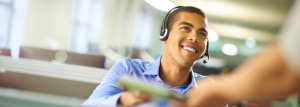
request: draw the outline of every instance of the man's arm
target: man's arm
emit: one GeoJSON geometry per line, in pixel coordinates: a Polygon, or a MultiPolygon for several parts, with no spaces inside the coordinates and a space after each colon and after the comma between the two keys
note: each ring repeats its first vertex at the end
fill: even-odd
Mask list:
{"type": "Polygon", "coordinates": [[[97,87],[89,98],[89,99],[85,101],[82,105],[83,106],[92,106],[109,107],[113,107],[117,106],[117,104],[125,106],[136,106],[134,105],[144,102],[146,102],[150,99],[147,95],[140,92],[133,92],[125,91],[122,89],[118,88],[117,83],[118,85],[118,80],[123,76],[129,74],[128,71],[129,67],[126,63],[126,60],[129,60],[127,59],[122,59],[117,62],[114,65],[108,72],[105,76],[100,85],[97,87]]]}
{"type": "Polygon", "coordinates": [[[246,98],[250,100],[267,100],[284,96],[288,95],[297,91],[299,80],[299,75],[294,67],[290,67],[286,61],[283,56],[282,51],[277,42],[268,47],[266,51],[267,52],[263,52],[246,61],[245,63],[235,70],[233,74],[230,76],[230,80],[228,82],[224,81],[226,83],[223,85],[227,85],[226,91],[237,99],[241,99],[246,98]],[[235,87],[233,88],[229,88],[230,87],[235,87]]]}
{"type": "Polygon", "coordinates": [[[279,34],[278,42],[271,45],[266,52],[261,53],[247,60],[244,64],[234,71],[234,73],[229,76],[225,78],[216,77],[211,79],[213,79],[216,81],[216,85],[207,84],[208,82],[203,81],[198,84],[202,85],[205,89],[193,91],[196,94],[200,96],[192,96],[188,100],[188,104],[192,106],[206,106],[210,105],[210,107],[219,105],[211,105],[214,104],[220,104],[225,102],[234,101],[238,101],[243,99],[264,100],[269,100],[275,98],[282,97],[290,94],[295,93],[300,91],[299,85],[300,81],[299,76],[300,66],[300,50],[299,46],[300,36],[300,12],[299,14],[300,6],[300,0],[295,0],[293,5],[285,22],[279,34]]]}
{"type": "Polygon", "coordinates": [[[109,70],[101,82],[101,84],[97,86],[97,87],[92,94],[82,105],[83,106],[116,106],[119,99],[123,92],[123,90],[117,87],[117,83],[119,79],[121,76],[126,74],[126,69],[123,63],[125,63],[125,61],[126,60],[122,59],[121,60],[115,63],[113,67],[109,70]]]}
{"type": "Polygon", "coordinates": [[[268,47],[266,51],[259,54],[249,59],[239,67],[231,74],[227,77],[222,78],[218,77],[210,77],[217,83],[213,84],[210,84],[206,81],[200,81],[198,84],[199,87],[203,87],[191,92],[193,96],[189,96],[187,102],[189,106],[202,106],[217,107],[221,105],[225,104],[229,102],[239,101],[243,99],[256,100],[268,100],[288,95],[293,93],[298,92],[300,79],[298,74],[295,69],[289,66],[286,61],[283,57],[281,50],[277,42],[268,47]]]}

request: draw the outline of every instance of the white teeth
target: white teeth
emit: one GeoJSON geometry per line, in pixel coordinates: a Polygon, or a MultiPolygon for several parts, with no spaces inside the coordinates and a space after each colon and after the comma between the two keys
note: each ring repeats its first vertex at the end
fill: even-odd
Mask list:
{"type": "Polygon", "coordinates": [[[195,53],[196,51],[196,50],[190,47],[185,47],[184,45],[183,49],[186,49],[191,51],[195,53]]]}

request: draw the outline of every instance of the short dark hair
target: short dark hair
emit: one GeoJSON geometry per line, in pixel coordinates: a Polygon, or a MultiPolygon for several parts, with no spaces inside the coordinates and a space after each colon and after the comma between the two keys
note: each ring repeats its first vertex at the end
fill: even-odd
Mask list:
{"type": "MultiPolygon", "coordinates": [[[[181,12],[197,13],[198,14],[204,17],[205,19],[206,17],[206,16],[204,12],[200,9],[196,7],[190,6],[185,6],[180,8],[176,10],[175,10],[169,15],[169,19],[167,21],[167,27],[169,30],[170,32],[172,28],[172,26],[179,18],[178,14],[181,12]]],[[[166,14],[165,19],[167,16],[166,14]]]]}

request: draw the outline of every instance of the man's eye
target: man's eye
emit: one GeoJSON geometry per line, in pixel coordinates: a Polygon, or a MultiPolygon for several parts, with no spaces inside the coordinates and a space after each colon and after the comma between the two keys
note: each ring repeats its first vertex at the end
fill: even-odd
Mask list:
{"type": "Polygon", "coordinates": [[[204,33],[200,33],[199,35],[206,37],[206,34],[204,33]]]}
{"type": "Polygon", "coordinates": [[[184,27],[181,29],[188,30],[190,29],[188,27],[184,27]]]}

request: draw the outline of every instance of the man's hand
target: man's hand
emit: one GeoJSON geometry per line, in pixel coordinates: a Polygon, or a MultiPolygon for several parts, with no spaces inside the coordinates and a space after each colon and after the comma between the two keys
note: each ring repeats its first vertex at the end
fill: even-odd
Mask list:
{"type": "Polygon", "coordinates": [[[171,99],[167,102],[171,105],[177,107],[187,107],[187,105],[185,101],[182,101],[174,99],[171,99]]]}
{"type": "Polygon", "coordinates": [[[123,106],[131,106],[129,107],[133,106],[137,105],[137,104],[149,101],[150,97],[148,95],[138,91],[134,92],[126,91],[124,91],[120,98],[119,97],[118,103],[122,105],[123,106]]]}
{"type": "Polygon", "coordinates": [[[224,82],[228,80],[228,77],[212,75],[210,75],[209,78],[201,79],[197,81],[197,84],[198,88],[194,88],[188,91],[188,97],[186,101],[187,105],[187,106],[196,107],[194,106],[207,107],[226,107],[226,106],[230,101],[229,99],[223,96],[222,96],[221,92],[224,90],[217,87],[216,87],[221,81],[224,82]]]}
{"type": "Polygon", "coordinates": [[[169,105],[170,104],[177,107],[226,107],[226,105],[228,102],[228,100],[219,97],[217,91],[221,90],[222,89],[217,89],[214,87],[213,86],[217,83],[214,83],[222,80],[226,80],[227,79],[222,77],[216,76],[210,76],[211,79],[209,79],[209,78],[202,79],[198,81],[197,82],[198,88],[192,88],[188,91],[187,96],[188,97],[186,101],[181,101],[175,100],[173,99],[169,101],[169,105]],[[212,83],[211,78],[213,80],[216,82],[213,82],[212,83]]]}

